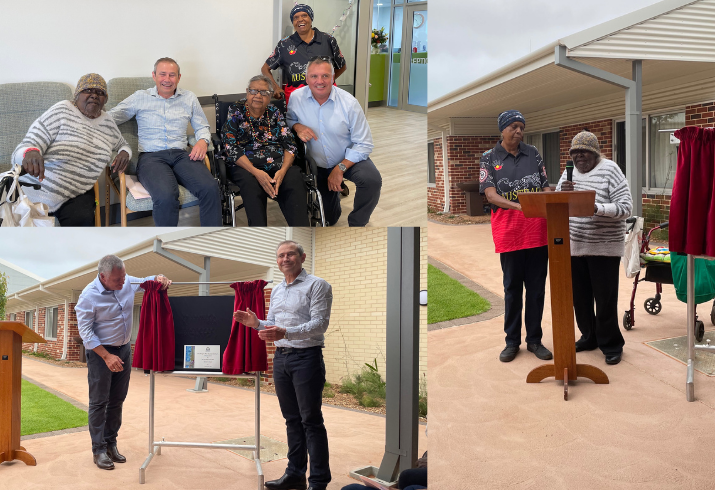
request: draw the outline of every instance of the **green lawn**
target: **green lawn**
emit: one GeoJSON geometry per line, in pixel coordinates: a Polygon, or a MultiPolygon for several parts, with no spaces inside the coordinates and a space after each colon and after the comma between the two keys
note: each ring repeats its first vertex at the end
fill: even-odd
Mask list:
{"type": "Polygon", "coordinates": [[[435,323],[480,314],[490,309],[490,303],[474,292],[467,288],[432,265],[428,265],[428,323],[435,323]]]}
{"type": "Polygon", "coordinates": [[[22,380],[21,406],[21,436],[83,426],[88,424],[88,417],[87,413],[64,400],[44,390],[29,382],[22,380]]]}

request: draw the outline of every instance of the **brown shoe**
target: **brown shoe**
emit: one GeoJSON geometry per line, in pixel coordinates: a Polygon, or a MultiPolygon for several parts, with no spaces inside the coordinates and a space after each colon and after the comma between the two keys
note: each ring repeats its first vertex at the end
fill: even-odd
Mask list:
{"type": "Polygon", "coordinates": [[[96,464],[98,468],[106,470],[110,470],[114,469],[114,464],[106,453],[93,454],[93,460],[95,464],[96,464]]]}

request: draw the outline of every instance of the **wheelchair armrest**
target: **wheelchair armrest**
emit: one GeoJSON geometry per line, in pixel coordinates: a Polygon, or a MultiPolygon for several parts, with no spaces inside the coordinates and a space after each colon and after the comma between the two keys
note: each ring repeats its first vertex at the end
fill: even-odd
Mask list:
{"type": "MultiPolygon", "coordinates": [[[[188,143],[191,147],[195,146],[198,140],[195,136],[195,135],[192,135],[188,136],[188,143]]],[[[214,146],[210,140],[208,144],[207,152],[211,152],[214,151],[214,146]]]]}

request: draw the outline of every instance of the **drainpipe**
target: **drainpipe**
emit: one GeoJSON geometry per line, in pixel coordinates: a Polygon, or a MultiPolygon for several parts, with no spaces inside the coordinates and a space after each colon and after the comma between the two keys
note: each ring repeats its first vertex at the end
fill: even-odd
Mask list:
{"type": "Polygon", "coordinates": [[[448,158],[447,137],[447,133],[444,131],[442,131],[442,141],[443,163],[443,171],[444,193],[444,207],[443,212],[448,213],[450,209],[450,185],[448,164],[449,160],[448,158]]]}
{"type": "Polygon", "coordinates": [[[63,352],[60,360],[66,360],[68,352],[68,339],[69,319],[68,321],[69,315],[69,301],[65,298],[64,307],[64,331],[63,348],[63,352]]]}

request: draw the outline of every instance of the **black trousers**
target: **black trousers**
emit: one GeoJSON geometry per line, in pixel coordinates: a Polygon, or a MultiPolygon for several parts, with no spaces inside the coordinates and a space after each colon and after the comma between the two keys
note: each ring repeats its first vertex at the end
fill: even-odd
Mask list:
{"type": "MultiPolygon", "coordinates": [[[[353,204],[353,210],[348,217],[348,226],[366,226],[379,200],[382,183],[381,175],[371,160],[367,159],[356,163],[344,173],[344,178],[356,184],[356,191],[353,204]]],[[[339,219],[341,215],[340,193],[329,190],[327,182],[332,169],[318,167],[317,180],[318,189],[322,197],[327,225],[334,225],[339,219]]]]}
{"type": "Polygon", "coordinates": [[[273,372],[276,391],[282,414],[286,422],[288,447],[288,463],[286,471],[288,475],[301,477],[306,474],[309,455],[310,465],[309,486],[319,489],[325,489],[331,480],[329,465],[328,440],[322,414],[322,394],[325,382],[325,367],[320,346],[283,352],[279,347],[274,355],[273,372]]]}
{"type": "Polygon", "coordinates": [[[109,353],[118,356],[124,363],[122,372],[112,372],[101,357],[92,350],[86,352],[88,371],[89,397],[89,405],[88,422],[93,454],[99,454],[107,451],[107,447],[116,447],[117,441],[117,436],[122,420],[122,406],[128,391],[131,368],[131,345],[128,343],[120,347],[110,346],[104,346],[109,353]]]}
{"type": "Polygon", "coordinates": [[[415,485],[427,488],[427,468],[415,468],[402,471],[399,476],[397,489],[404,489],[410,486],[415,485]]]}
{"type": "Polygon", "coordinates": [[[620,257],[596,256],[580,256],[571,258],[574,310],[578,327],[586,344],[594,347],[598,346],[605,355],[609,355],[621,353],[625,342],[619,327],[618,318],[618,290],[620,267],[620,257]]]}
{"type": "Polygon", "coordinates": [[[50,214],[58,219],[61,227],[73,227],[77,226],[90,227],[95,225],[94,218],[95,204],[94,187],[86,192],[68,200],[55,212],[50,214]]]}
{"type": "MultiPolygon", "coordinates": [[[[292,165],[288,170],[279,188],[276,199],[287,222],[288,226],[310,227],[307,204],[307,188],[299,168],[292,165]]],[[[232,165],[227,167],[229,178],[239,186],[247,217],[249,226],[267,226],[267,201],[268,195],[253,175],[247,170],[237,165],[232,165]]],[[[276,171],[267,173],[273,178],[276,171]]]]}
{"type": "Polygon", "coordinates": [[[548,261],[548,246],[533,248],[501,253],[500,258],[503,274],[503,281],[505,297],[505,307],[504,328],[506,335],[506,346],[519,346],[521,342],[522,309],[523,303],[523,288],[526,287],[526,302],[524,310],[524,321],[526,328],[526,344],[541,343],[542,335],[541,323],[543,312],[548,261]]]}

